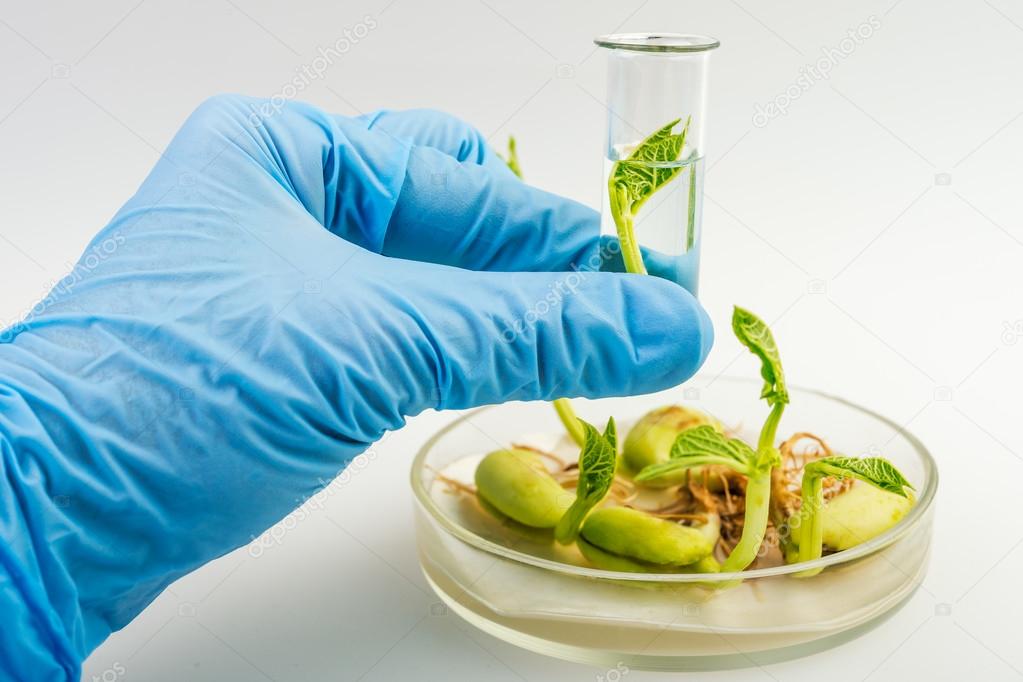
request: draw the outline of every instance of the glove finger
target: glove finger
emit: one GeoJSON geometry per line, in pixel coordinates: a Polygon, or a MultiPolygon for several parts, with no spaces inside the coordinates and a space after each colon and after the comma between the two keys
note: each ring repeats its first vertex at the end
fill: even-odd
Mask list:
{"type": "Polygon", "coordinates": [[[495,172],[484,166],[465,164],[434,148],[418,146],[410,150],[404,181],[381,248],[383,255],[426,261],[477,270],[508,271],[562,271],[578,267],[594,257],[599,270],[602,259],[599,247],[600,217],[597,212],[579,203],[526,185],[509,173],[495,172]]]}
{"type": "Polygon", "coordinates": [[[465,286],[479,287],[477,305],[457,307],[462,287],[454,288],[444,306],[429,309],[437,318],[424,320],[442,349],[438,407],[459,408],[517,400],[548,400],[564,396],[593,398],[647,393],[678,385],[694,374],[704,361],[714,339],[710,319],[695,298],[679,286],[656,278],[595,272],[565,273],[495,273],[466,277],[465,286]]]}
{"type": "Polygon", "coordinates": [[[407,262],[398,267],[376,268],[375,288],[390,310],[337,301],[332,307],[345,309],[346,325],[376,330],[377,341],[367,340],[364,357],[352,369],[359,378],[350,389],[360,394],[368,386],[399,388],[392,402],[404,417],[428,408],[460,408],[516,400],[548,400],[564,396],[592,398],[646,393],[677,385],[692,375],[704,361],[714,338],[710,320],[695,298],[683,288],[659,278],[600,272],[540,273],[475,272],[407,262]]]}
{"type": "Polygon", "coordinates": [[[483,166],[494,172],[514,177],[506,163],[489,144],[483,134],[472,125],[446,112],[428,109],[412,109],[408,110],[380,110],[354,117],[372,130],[384,133],[409,142],[414,145],[433,148],[454,158],[459,162],[483,166]]]}

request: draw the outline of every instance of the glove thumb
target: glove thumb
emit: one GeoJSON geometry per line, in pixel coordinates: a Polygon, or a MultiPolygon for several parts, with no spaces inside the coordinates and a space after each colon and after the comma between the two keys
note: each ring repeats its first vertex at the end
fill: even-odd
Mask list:
{"type": "Polygon", "coordinates": [[[696,372],[706,357],[714,339],[710,319],[695,298],[682,287],[660,278],[585,270],[565,272],[478,272],[405,261],[385,278],[390,303],[398,308],[394,319],[403,320],[401,351],[395,351],[393,343],[380,343],[392,356],[380,365],[383,381],[421,386],[420,390],[407,390],[402,413],[409,416],[427,408],[463,408],[515,400],[550,400],[561,397],[595,398],[648,393],[678,385],[696,372]]]}

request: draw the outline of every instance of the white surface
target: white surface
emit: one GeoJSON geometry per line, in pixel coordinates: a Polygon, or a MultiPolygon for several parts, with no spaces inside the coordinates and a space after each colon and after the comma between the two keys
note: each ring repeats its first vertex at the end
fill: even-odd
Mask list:
{"type": "MultiPolygon", "coordinates": [[[[1023,657],[1016,616],[1023,603],[1023,510],[1014,480],[1023,474],[1018,378],[1023,368],[1023,202],[1018,161],[1023,140],[1023,8],[1007,0],[752,3],[619,0],[551,3],[497,0],[272,3],[267,0],[110,0],[102,3],[0,3],[0,198],[0,317],[10,322],[67,269],[88,239],[135,189],[188,111],[209,94],[226,91],[273,96],[306,63],[369,14],[378,25],[300,96],[342,114],[379,107],[431,106],[456,112],[502,144],[508,132],[516,133],[531,182],[596,205],[600,196],[603,66],[589,39],[612,30],[676,30],[708,33],[722,39],[712,67],[702,295],[720,331],[706,371],[752,373],[755,367],[726,332],[730,304],[739,301],[773,320],[791,381],[837,392],[901,420],[934,450],[943,476],[932,570],[912,603],[873,633],[829,652],[795,662],[696,677],[715,680],[1010,679],[1021,676],[1023,657]],[[753,126],[754,107],[783,93],[801,71],[874,14],[881,26],[765,127],[753,126]]],[[[87,661],[85,680],[390,679],[591,680],[614,674],[531,655],[477,633],[439,609],[416,568],[407,475],[410,457],[427,436],[453,415],[424,414],[376,448],[374,458],[257,558],[243,549],[180,581],[87,661]]],[[[629,682],[655,677],[631,670],[629,682]]]]}

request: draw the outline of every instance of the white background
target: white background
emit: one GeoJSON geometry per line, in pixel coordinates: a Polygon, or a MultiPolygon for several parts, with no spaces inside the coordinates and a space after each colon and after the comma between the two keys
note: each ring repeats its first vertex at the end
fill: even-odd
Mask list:
{"type": "MultiPolygon", "coordinates": [[[[0,2],[0,316],[7,323],[26,311],[73,263],[88,239],[133,192],[190,109],[214,92],[278,95],[295,72],[368,16],[377,25],[299,96],[342,114],[382,107],[437,107],[468,119],[499,144],[513,131],[531,182],[596,206],[600,199],[604,64],[590,42],[593,35],[618,30],[689,31],[715,35],[724,45],[712,57],[702,296],[720,332],[702,382],[718,374],[756,371],[726,331],[731,303],[742,303],[772,320],[792,382],[833,391],[891,416],[921,437],[939,460],[943,475],[931,572],[913,600],[889,622],[854,642],[804,660],[696,677],[713,680],[1012,679],[1023,675],[1017,614],[1023,606],[1023,517],[1017,482],[1023,474],[1019,382],[1023,361],[1023,175],[1018,164],[1023,143],[1023,6],[1009,0],[865,0],[860,3],[642,0],[552,2],[495,0],[273,3],[268,0],[134,0],[67,2],[0,2]],[[874,15],[881,26],[763,127],[753,125],[754,108],[784,94],[808,65],[874,15]]],[[[455,414],[424,414],[376,448],[376,456],[260,557],[241,549],[178,582],[86,662],[85,678],[136,680],[393,680],[398,679],[595,680],[603,671],[544,658],[505,645],[439,610],[416,565],[407,472],[417,446],[455,414]]],[[[656,676],[632,670],[624,679],[639,682],[656,676]]]]}

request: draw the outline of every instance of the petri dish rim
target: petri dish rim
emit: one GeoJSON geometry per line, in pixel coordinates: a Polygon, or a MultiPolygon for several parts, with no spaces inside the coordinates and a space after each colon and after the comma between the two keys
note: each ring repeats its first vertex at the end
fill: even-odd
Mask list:
{"type": "MultiPolygon", "coordinates": [[[[564,574],[593,579],[657,583],[714,583],[789,575],[806,570],[838,566],[874,554],[902,538],[924,519],[934,500],[938,484],[938,472],[935,460],[920,440],[895,422],[873,411],[838,396],[814,389],[789,385],[790,393],[801,392],[832,401],[862,413],[891,427],[911,444],[925,472],[926,482],[909,514],[888,531],[851,549],[829,555],[813,561],[760,569],[717,574],[641,573],[622,572],[577,566],[541,558],[502,546],[479,536],[456,523],[444,514],[432,499],[423,479],[426,458],[436,444],[448,433],[482,412],[498,409],[503,405],[492,405],[474,409],[458,418],[435,433],[420,449],[413,460],[410,479],[417,502],[429,516],[449,533],[466,544],[501,558],[564,574]]],[[[759,388],[760,380],[720,375],[715,381],[747,384],[759,388]]]]}

